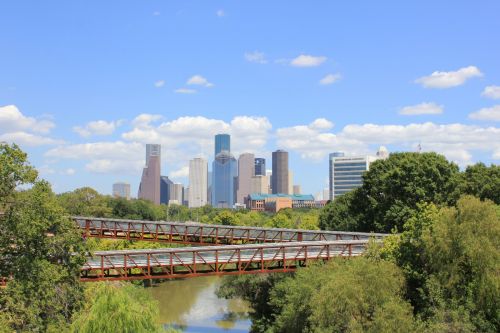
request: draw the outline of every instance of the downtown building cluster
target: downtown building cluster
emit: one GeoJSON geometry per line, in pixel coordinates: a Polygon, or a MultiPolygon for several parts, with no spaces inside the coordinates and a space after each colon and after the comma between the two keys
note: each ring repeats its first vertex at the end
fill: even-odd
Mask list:
{"type": "MultiPolygon", "coordinates": [[[[322,207],[325,203],[361,185],[363,173],[368,170],[371,162],[389,155],[383,146],[375,156],[346,156],[341,152],[331,153],[329,160],[329,188],[320,200],[309,194],[302,194],[300,185],[293,184],[293,175],[289,168],[289,153],[283,150],[272,151],[272,170],[266,169],[266,160],[251,153],[243,153],[236,159],[231,152],[231,137],[227,134],[216,134],[214,145],[214,158],[209,172],[208,161],[204,158],[199,157],[189,160],[189,183],[187,187],[173,181],[166,176],[161,176],[161,144],[146,144],[146,159],[138,192],[138,198],[148,200],[156,204],[178,204],[194,208],[209,205],[219,208],[246,208],[258,211],[278,211],[283,208],[305,208],[322,207]]],[[[116,183],[113,187],[113,196],[130,198],[130,184],[116,183]]]]}

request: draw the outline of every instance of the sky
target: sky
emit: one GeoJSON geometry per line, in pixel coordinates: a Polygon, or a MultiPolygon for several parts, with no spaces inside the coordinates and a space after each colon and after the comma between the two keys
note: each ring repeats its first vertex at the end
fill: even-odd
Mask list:
{"type": "Polygon", "coordinates": [[[188,185],[188,160],[200,156],[213,160],[213,136],[218,133],[231,133],[233,155],[250,152],[265,158],[270,169],[272,150],[288,150],[295,184],[300,184],[304,193],[316,194],[328,185],[328,153],[341,150],[347,155],[374,154],[381,144],[391,151],[437,151],[462,167],[478,162],[499,164],[500,157],[500,1],[266,1],[148,0],[70,1],[2,0],[0,4],[0,141],[15,142],[28,153],[31,162],[59,193],[89,185],[104,194],[110,194],[113,182],[123,181],[131,183],[132,193],[136,195],[144,163],[146,143],[162,143],[162,174],[188,185]]]}

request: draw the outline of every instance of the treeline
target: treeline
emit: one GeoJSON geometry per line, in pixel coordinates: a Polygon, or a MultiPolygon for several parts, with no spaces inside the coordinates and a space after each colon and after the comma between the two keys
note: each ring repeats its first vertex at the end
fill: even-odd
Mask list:
{"type": "Polygon", "coordinates": [[[276,214],[252,211],[244,209],[238,210],[215,208],[208,205],[200,208],[190,208],[180,205],[156,205],[149,201],[138,199],[127,200],[100,194],[92,188],[86,187],[58,195],[57,200],[64,209],[68,215],[79,216],[104,217],[145,220],[184,221],[197,221],[202,223],[230,225],[289,228],[319,229],[318,221],[320,209],[285,209],[276,214]]]}
{"type": "Polygon", "coordinates": [[[384,244],[372,243],[366,256],[349,260],[337,260],[301,269],[295,274],[276,274],[264,276],[227,277],[219,291],[221,297],[242,297],[252,304],[252,332],[485,332],[500,332],[500,186],[500,167],[493,165],[489,167],[482,164],[471,165],[463,172],[442,156],[432,153],[399,153],[374,163],[364,177],[364,186],[328,204],[321,213],[320,224],[322,228],[359,231],[398,232],[384,240],[384,244]]]}

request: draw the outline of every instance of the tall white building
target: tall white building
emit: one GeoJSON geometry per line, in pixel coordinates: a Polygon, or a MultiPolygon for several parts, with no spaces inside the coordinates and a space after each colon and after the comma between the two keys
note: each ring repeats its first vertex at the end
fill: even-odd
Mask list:
{"type": "MultiPolygon", "coordinates": [[[[386,148],[382,146],[376,156],[371,156],[367,155],[361,156],[347,156],[342,152],[336,152],[329,155],[329,199],[333,200],[338,197],[354,189],[362,186],[363,182],[363,177],[364,172],[369,170],[370,164],[376,160],[380,159],[384,159],[388,157],[388,153],[386,148]]],[[[327,197],[323,199],[328,199],[327,197]]]]}
{"type": "Polygon", "coordinates": [[[202,158],[195,158],[189,161],[189,183],[188,204],[190,208],[196,207],[200,207],[205,206],[208,202],[207,198],[208,188],[208,165],[206,160],[202,158]]]}
{"type": "Polygon", "coordinates": [[[175,204],[182,205],[183,203],[183,195],[184,189],[182,184],[180,183],[174,183],[174,184],[170,186],[169,204],[175,204]]]}
{"type": "Polygon", "coordinates": [[[118,197],[127,199],[128,201],[130,198],[130,184],[122,182],[116,182],[118,183],[114,183],[112,187],[112,193],[114,197],[118,197]]]}
{"type": "Polygon", "coordinates": [[[290,195],[294,194],[293,185],[293,173],[290,169],[288,172],[288,194],[290,194],[290,195]]]}

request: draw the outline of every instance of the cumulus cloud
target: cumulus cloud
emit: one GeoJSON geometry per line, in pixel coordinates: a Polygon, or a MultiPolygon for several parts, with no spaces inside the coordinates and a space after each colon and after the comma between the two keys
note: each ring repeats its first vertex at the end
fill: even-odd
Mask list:
{"type": "Polygon", "coordinates": [[[155,87],[160,88],[164,86],[165,85],[165,81],[163,80],[159,80],[155,82],[154,85],[155,87]]]}
{"type": "Polygon", "coordinates": [[[277,138],[279,147],[298,152],[305,159],[320,160],[333,151],[341,150],[355,154],[373,154],[373,145],[394,145],[409,150],[415,150],[418,143],[420,142],[424,150],[439,152],[462,165],[470,163],[473,151],[489,152],[494,156],[495,152],[500,150],[500,128],[490,127],[483,127],[460,124],[447,124],[441,125],[429,122],[404,125],[386,125],[366,124],[360,125],[354,124],[345,126],[339,133],[333,133],[325,129],[317,129],[313,124],[277,129],[277,138]]]}
{"type": "Polygon", "coordinates": [[[197,92],[195,89],[180,88],[173,91],[176,93],[181,94],[193,94],[197,92]]]}
{"type": "Polygon", "coordinates": [[[249,62],[264,64],[268,63],[267,59],[265,57],[264,53],[257,51],[253,51],[255,52],[248,52],[244,54],[245,59],[249,62]]]}
{"type": "Polygon", "coordinates": [[[0,133],[12,132],[21,131],[26,131],[43,134],[48,134],[55,125],[53,122],[46,120],[39,120],[32,117],[28,117],[23,115],[15,105],[8,105],[0,107],[0,133]]]}
{"type": "Polygon", "coordinates": [[[476,66],[468,66],[460,69],[456,71],[442,72],[444,71],[435,71],[430,75],[419,78],[414,82],[420,84],[426,88],[436,88],[441,89],[459,86],[465,83],[469,79],[476,77],[480,77],[483,75],[480,71],[476,66]]]}
{"type": "Polygon", "coordinates": [[[213,85],[213,83],[209,82],[206,78],[200,75],[195,75],[188,79],[187,84],[188,85],[198,85],[206,87],[212,87],[213,85]]]}
{"type": "Polygon", "coordinates": [[[481,95],[484,97],[495,99],[500,99],[500,86],[486,86],[481,95]]]}
{"type": "Polygon", "coordinates": [[[68,168],[64,170],[60,173],[64,175],[71,176],[75,174],[76,174],[76,170],[72,168],[68,168]]]}
{"type": "Polygon", "coordinates": [[[171,172],[169,175],[169,176],[171,179],[175,179],[184,178],[189,176],[189,168],[188,166],[184,166],[179,169],[171,172]]]}
{"type": "MultiPolygon", "coordinates": [[[[500,105],[495,105],[495,106],[487,108],[483,108],[478,111],[469,114],[469,118],[477,120],[494,121],[500,121],[500,105]]],[[[500,142],[500,137],[496,140],[500,142]]]]}
{"type": "Polygon", "coordinates": [[[143,144],[135,142],[129,143],[121,141],[113,142],[101,142],[78,144],[74,144],[62,145],[49,150],[45,153],[45,157],[51,158],[55,160],[61,159],[82,160],[87,161],[85,168],[88,171],[95,173],[107,173],[122,172],[134,174],[141,171],[144,164],[144,157],[145,148],[143,144]]]}
{"type": "Polygon", "coordinates": [[[102,136],[111,135],[115,130],[118,127],[124,122],[120,120],[118,121],[112,121],[108,122],[103,120],[99,120],[97,121],[92,121],[88,123],[84,126],[77,126],[73,127],[73,131],[77,133],[81,136],[86,138],[94,135],[102,136]]]}
{"type": "Polygon", "coordinates": [[[299,56],[291,60],[290,65],[296,67],[315,67],[320,65],[326,61],[328,57],[321,56],[303,55],[299,55],[299,56]]]}
{"type": "Polygon", "coordinates": [[[329,85],[334,83],[340,80],[342,77],[341,75],[337,73],[338,74],[329,74],[327,75],[318,82],[322,85],[329,85]]]}
{"type": "Polygon", "coordinates": [[[31,147],[47,145],[54,145],[63,143],[64,141],[38,135],[21,131],[11,132],[0,134],[0,142],[2,141],[10,143],[15,143],[21,146],[29,146],[31,147]]]}
{"type": "Polygon", "coordinates": [[[422,115],[435,114],[439,114],[443,113],[443,106],[439,105],[435,103],[421,103],[416,105],[403,107],[400,111],[399,114],[404,115],[422,115]]]}
{"type": "Polygon", "coordinates": [[[132,125],[139,127],[149,126],[151,122],[154,122],[162,119],[163,117],[162,115],[156,114],[151,114],[143,113],[134,118],[133,122],[132,120],[132,125]]]}

